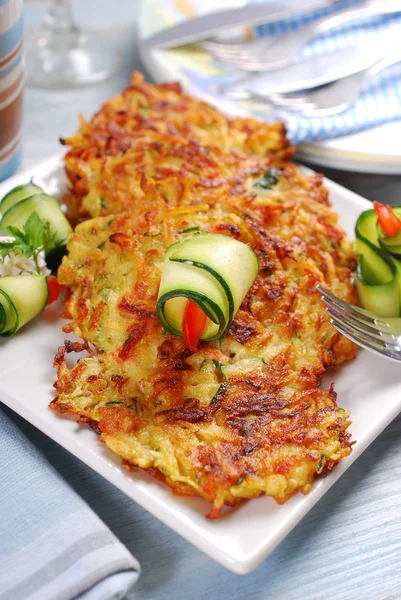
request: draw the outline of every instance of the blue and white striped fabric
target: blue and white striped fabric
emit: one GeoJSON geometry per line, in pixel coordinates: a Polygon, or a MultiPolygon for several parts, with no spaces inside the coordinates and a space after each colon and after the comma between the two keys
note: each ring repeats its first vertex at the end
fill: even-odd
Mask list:
{"type": "MultiPolygon", "coordinates": [[[[401,118],[401,63],[400,63],[367,80],[359,99],[346,112],[328,117],[302,117],[290,112],[279,114],[285,120],[288,134],[293,143],[328,139],[355,132],[401,118]]],[[[346,26],[322,34],[303,48],[299,55],[299,60],[305,59],[359,44],[378,46],[379,53],[379,39],[385,40],[388,36],[401,37],[401,14],[393,14],[361,21],[351,22],[346,26]]],[[[323,15],[334,11],[334,9],[316,11],[310,15],[255,28],[259,37],[272,35],[278,36],[300,28],[323,15]]],[[[361,0],[340,3],[342,7],[360,4],[361,0]]],[[[393,50],[399,52],[398,46],[393,50]]]]}
{"type": "MultiPolygon", "coordinates": [[[[224,106],[240,109],[244,112],[266,121],[281,120],[285,122],[289,138],[294,143],[329,139],[359,131],[401,118],[401,63],[390,67],[366,81],[362,93],[357,101],[346,111],[338,115],[323,117],[305,117],[253,101],[230,101],[220,92],[221,88],[237,79],[239,75],[228,68],[223,71],[222,63],[213,62],[207,71],[202,69],[202,61],[194,59],[193,66],[186,65],[180,70],[191,85],[191,89],[195,94],[197,90],[210,101],[214,99],[224,106]]],[[[380,50],[384,41],[401,38],[401,13],[351,22],[345,26],[334,29],[319,36],[305,46],[298,55],[297,60],[308,59],[337,50],[364,44],[378,49],[378,58],[381,58],[380,50]]],[[[284,21],[255,27],[255,35],[259,37],[272,36],[279,36],[298,29],[325,14],[332,13],[339,9],[360,4],[362,0],[351,0],[338,3],[333,7],[284,21]]],[[[397,43],[394,50],[399,52],[397,43]]],[[[200,0],[196,0],[195,5],[200,4],[200,0]]],[[[171,0],[165,0],[169,5],[171,0]]]]}
{"type": "Polygon", "coordinates": [[[136,560],[103,523],[57,473],[0,409],[0,507],[0,600],[117,600],[123,597],[136,580],[139,573],[139,565],[136,560]]]}

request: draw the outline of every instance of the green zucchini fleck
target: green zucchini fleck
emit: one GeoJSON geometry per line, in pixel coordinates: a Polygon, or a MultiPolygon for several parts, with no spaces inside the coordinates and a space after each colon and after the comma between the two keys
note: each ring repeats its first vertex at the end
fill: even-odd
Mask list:
{"type": "Polygon", "coordinates": [[[221,383],[216,393],[213,397],[211,401],[209,406],[212,406],[218,403],[225,395],[229,382],[225,381],[226,382],[221,383]]]}
{"type": "Polygon", "coordinates": [[[179,234],[191,232],[201,231],[200,227],[196,226],[192,227],[189,227],[178,231],[179,234]]]}
{"type": "Polygon", "coordinates": [[[280,178],[281,172],[277,168],[273,167],[269,167],[263,175],[254,185],[254,187],[266,190],[270,190],[273,186],[277,184],[280,178]]]}
{"type": "Polygon", "coordinates": [[[322,454],[318,463],[316,467],[316,472],[317,474],[321,474],[323,470],[326,460],[326,456],[323,454],[322,454]]]}

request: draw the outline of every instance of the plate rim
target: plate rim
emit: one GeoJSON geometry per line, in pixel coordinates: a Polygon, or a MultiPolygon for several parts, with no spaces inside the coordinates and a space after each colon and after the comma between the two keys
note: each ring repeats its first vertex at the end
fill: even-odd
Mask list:
{"type": "MultiPolygon", "coordinates": [[[[386,414],[386,418],[380,423],[380,428],[371,431],[354,449],[351,455],[342,461],[324,481],[316,482],[311,492],[304,498],[299,494],[294,496],[296,502],[298,498],[302,505],[297,504],[272,541],[260,544],[240,557],[228,553],[207,539],[207,532],[202,533],[195,524],[190,528],[182,512],[180,521],[180,507],[178,503],[175,509],[165,505],[163,510],[158,510],[157,505],[161,506],[161,499],[154,495],[151,488],[146,492],[120,468],[116,470],[116,466],[107,461],[98,453],[91,452],[82,441],[69,438],[67,430],[61,433],[56,424],[50,424],[21,399],[15,398],[2,386],[0,380],[1,401],[13,410],[98,473],[165,524],[198,548],[228,569],[237,574],[247,574],[256,568],[281,542],[306,515],[381,432],[398,414],[399,408],[395,403],[386,414]],[[127,485],[131,486],[129,492],[125,489],[127,485]]],[[[63,167],[63,152],[54,155],[0,183],[0,194],[34,174],[37,170],[57,171],[63,167]]],[[[324,182],[329,192],[333,191],[341,194],[345,199],[349,199],[362,209],[370,206],[370,202],[359,195],[324,177],[324,182]]],[[[313,172],[312,170],[305,168],[306,171],[313,172]]]]}

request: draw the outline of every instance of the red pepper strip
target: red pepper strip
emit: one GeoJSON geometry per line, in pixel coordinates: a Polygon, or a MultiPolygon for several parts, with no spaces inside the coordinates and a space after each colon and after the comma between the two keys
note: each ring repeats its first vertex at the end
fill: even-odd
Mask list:
{"type": "Polygon", "coordinates": [[[58,282],[56,277],[52,276],[48,276],[47,281],[49,293],[48,298],[47,306],[51,304],[58,299],[61,290],[61,286],[58,282]]]}
{"type": "Polygon", "coordinates": [[[184,339],[189,349],[194,352],[196,351],[199,340],[205,328],[207,317],[204,312],[200,309],[196,303],[191,300],[187,300],[187,302],[184,311],[182,322],[182,330],[184,339]]]}
{"type": "Polygon", "coordinates": [[[378,218],[379,224],[382,230],[386,237],[392,237],[396,235],[401,229],[401,222],[395,214],[392,209],[390,205],[384,205],[374,200],[373,205],[374,209],[378,218]]]}

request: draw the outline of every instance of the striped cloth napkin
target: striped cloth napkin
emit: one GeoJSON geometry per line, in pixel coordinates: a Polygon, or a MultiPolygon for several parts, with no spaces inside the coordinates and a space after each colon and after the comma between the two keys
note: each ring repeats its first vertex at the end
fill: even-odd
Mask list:
{"type": "MultiPolygon", "coordinates": [[[[288,136],[295,145],[303,142],[329,139],[353,133],[401,118],[401,62],[366,80],[361,94],[357,101],[346,111],[337,115],[321,117],[307,117],[252,100],[234,101],[228,100],[221,90],[227,85],[238,79],[238,73],[219,62],[214,61],[209,64],[207,69],[203,68],[204,57],[188,67],[188,60],[181,71],[190,84],[193,91],[197,90],[210,99],[218,101],[221,105],[234,110],[239,109],[255,117],[268,121],[280,119],[285,122],[288,136]]],[[[392,47],[392,40],[401,39],[401,2],[399,2],[399,13],[350,22],[344,26],[338,27],[320,35],[303,47],[295,60],[300,61],[323,55],[338,50],[359,46],[377,50],[380,59],[383,47],[392,47]]],[[[286,20],[254,27],[255,37],[277,37],[299,29],[324,15],[333,13],[341,8],[358,6],[363,0],[344,0],[335,4],[330,8],[322,9],[286,20]]],[[[203,0],[191,0],[197,12],[201,11],[203,0]]],[[[174,0],[163,0],[163,4],[167,9],[174,0]]],[[[394,52],[400,52],[398,41],[394,46],[394,52]]],[[[270,0],[248,0],[252,2],[268,1],[270,0]]]]}
{"type": "Polygon", "coordinates": [[[138,577],[140,568],[138,562],[76,493],[68,485],[39,452],[7,417],[0,410],[0,600],[117,600],[123,597],[138,577]]]}
{"type": "MultiPolygon", "coordinates": [[[[288,134],[293,143],[328,139],[352,133],[401,118],[401,62],[364,81],[363,92],[354,104],[346,111],[337,115],[321,117],[302,117],[290,112],[280,113],[286,124],[288,134]]],[[[393,14],[364,20],[355,21],[322,34],[306,45],[299,53],[298,60],[308,59],[333,51],[357,45],[371,48],[376,47],[380,57],[380,48],[384,46],[386,40],[401,38],[401,12],[393,14]]],[[[255,28],[258,37],[282,35],[290,31],[295,31],[321,16],[336,11],[335,6],[331,9],[320,10],[308,15],[255,28]]],[[[352,0],[340,3],[342,7],[361,4],[361,0],[352,0]]],[[[394,46],[394,52],[400,53],[399,44],[394,46]]],[[[401,1],[398,7],[401,11],[401,1]]]]}

